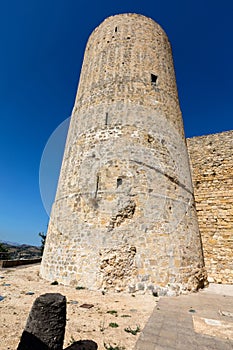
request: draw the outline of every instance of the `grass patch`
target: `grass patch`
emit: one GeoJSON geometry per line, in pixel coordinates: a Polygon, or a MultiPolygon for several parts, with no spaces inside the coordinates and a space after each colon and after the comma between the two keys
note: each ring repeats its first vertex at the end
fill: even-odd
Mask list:
{"type": "Polygon", "coordinates": [[[109,326],[113,328],[116,328],[120,326],[116,323],[112,322],[108,324],[110,325],[109,326]]]}
{"type": "Polygon", "coordinates": [[[105,343],[104,344],[104,348],[107,350],[125,350],[125,347],[116,346],[108,345],[105,343]]]}
{"type": "Polygon", "coordinates": [[[139,331],[140,333],[140,327],[138,326],[137,325],[136,329],[132,329],[131,327],[128,327],[124,329],[126,331],[124,332],[131,333],[132,335],[136,335],[139,331]]]}
{"type": "Polygon", "coordinates": [[[111,314],[117,316],[117,311],[115,310],[110,310],[106,312],[109,314],[111,314]]]}
{"type": "Polygon", "coordinates": [[[76,290],[82,290],[86,289],[86,288],[82,286],[78,286],[77,285],[76,290]]]}
{"type": "Polygon", "coordinates": [[[131,317],[131,315],[124,314],[120,316],[124,318],[131,317]]]}
{"type": "Polygon", "coordinates": [[[71,334],[71,338],[68,344],[69,345],[71,345],[76,342],[76,341],[72,335],[71,334]]]}

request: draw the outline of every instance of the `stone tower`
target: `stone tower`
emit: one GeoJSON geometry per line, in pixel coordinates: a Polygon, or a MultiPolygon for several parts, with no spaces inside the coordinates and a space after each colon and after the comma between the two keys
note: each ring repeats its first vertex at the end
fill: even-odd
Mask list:
{"type": "Polygon", "coordinates": [[[205,283],[205,274],[201,241],[196,216],[189,164],[184,135],[182,117],[179,105],[171,48],[167,36],[158,24],[151,19],[138,14],[122,14],[107,18],[90,36],[86,48],[77,95],[70,124],[57,191],[51,214],[44,254],[41,269],[41,275],[48,280],[56,280],[61,283],[81,286],[92,289],[109,289],[119,291],[152,290],[156,288],[172,294],[188,290],[196,290],[205,283]]]}

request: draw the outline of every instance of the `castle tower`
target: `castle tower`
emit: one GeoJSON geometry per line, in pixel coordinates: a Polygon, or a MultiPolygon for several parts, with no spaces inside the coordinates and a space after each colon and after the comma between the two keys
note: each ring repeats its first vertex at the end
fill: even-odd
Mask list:
{"type": "Polygon", "coordinates": [[[51,215],[41,269],[41,275],[48,280],[94,289],[105,289],[130,291],[160,288],[163,292],[178,293],[187,290],[196,290],[206,281],[201,242],[196,216],[189,164],[177,91],[171,49],[167,36],[158,24],[151,19],[138,14],[122,14],[108,18],[94,30],[87,43],[78,90],[68,134],[56,196],[51,215]]]}

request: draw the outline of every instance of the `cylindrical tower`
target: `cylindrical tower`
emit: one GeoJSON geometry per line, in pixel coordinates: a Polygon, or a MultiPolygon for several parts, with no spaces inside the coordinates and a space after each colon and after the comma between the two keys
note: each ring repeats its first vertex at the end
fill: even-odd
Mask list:
{"type": "Polygon", "coordinates": [[[187,290],[195,290],[204,284],[206,278],[205,274],[201,241],[196,216],[189,164],[177,91],[171,49],[167,36],[158,24],[151,19],[138,14],[123,14],[107,18],[91,35],[87,43],[76,100],[72,116],[55,200],[52,210],[40,274],[45,278],[67,284],[81,285],[91,289],[129,290],[130,291],[160,288],[163,292],[178,293],[187,290]]]}

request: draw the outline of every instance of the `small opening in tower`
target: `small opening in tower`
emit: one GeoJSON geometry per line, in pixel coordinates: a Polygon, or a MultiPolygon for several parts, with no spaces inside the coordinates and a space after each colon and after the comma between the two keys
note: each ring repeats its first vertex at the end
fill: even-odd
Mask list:
{"type": "Polygon", "coordinates": [[[96,199],[98,193],[99,187],[100,176],[98,175],[97,174],[96,183],[95,196],[96,199]]]}
{"type": "Polygon", "coordinates": [[[153,74],[151,74],[151,82],[153,86],[156,86],[158,76],[157,76],[153,74]]]}
{"type": "Polygon", "coordinates": [[[118,28],[116,26],[115,28],[115,32],[117,32],[118,28]]]}
{"type": "Polygon", "coordinates": [[[106,112],[105,119],[105,125],[108,125],[108,112],[106,112]]]}
{"type": "Polygon", "coordinates": [[[117,178],[117,189],[121,184],[122,186],[122,178],[117,178]]]}

